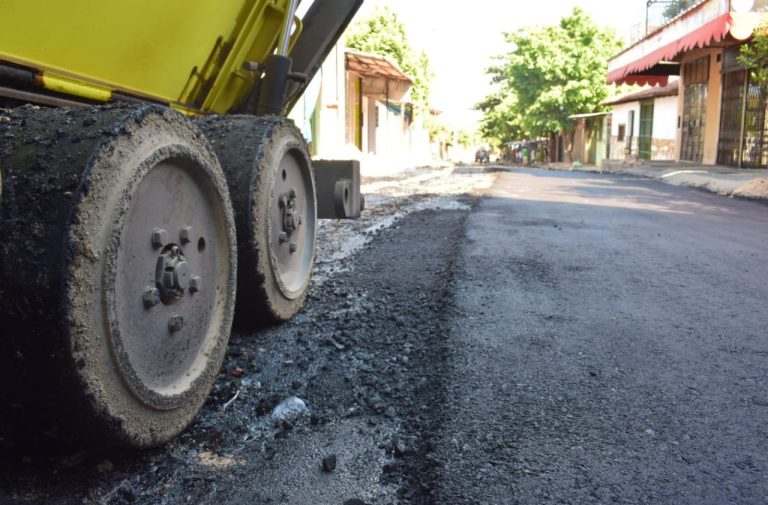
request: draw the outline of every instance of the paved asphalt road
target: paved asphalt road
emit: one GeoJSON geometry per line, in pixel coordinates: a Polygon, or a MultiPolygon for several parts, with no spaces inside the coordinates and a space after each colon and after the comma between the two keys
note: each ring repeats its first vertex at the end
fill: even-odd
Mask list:
{"type": "MultiPolygon", "coordinates": [[[[622,176],[506,169],[485,196],[458,197],[451,205],[406,214],[402,209],[422,207],[432,196],[419,194],[380,200],[360,220],[325,224],[321,242],[326,249],[350,236],[362,244],[359,253],[333,262],[324,251],[305,309],[288,323],[253,334],[233,334],[222,371],[205,407],[191,427],[166,447],[131,455],[104,448],[88,451],[65,440],[47,440],[34,452],[0,420],[0,503],[61,505],[212,504],[234,503],[316,505],[614,503],[695,504],[767,504],[768,495],[768,206],[622,176]],[[308,406],[289,420],[274,417],[278,405],[296,395],[308,406]]],[[[418,179],[439,174],[439,184],[484,176],[471,167],[450,172],[414,173],[418,179]]],[[[381,184],[408,184],[393,177],[381,184]]]]}
{"type": "Polygon", "coordinates": [[[446,411],[437,452],[442,468],[437,477],[437,503],[673,503],[677,504],[768,503],[768,206],[631,178],[545,171],[512,171],[504,174],[467,219],[467,236],[456,263],[456,304],[460,312],[450,326],[446,411]]]}

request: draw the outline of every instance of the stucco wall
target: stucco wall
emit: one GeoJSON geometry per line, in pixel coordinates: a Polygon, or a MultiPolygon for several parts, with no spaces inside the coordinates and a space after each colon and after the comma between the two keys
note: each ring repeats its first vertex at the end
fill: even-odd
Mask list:
{"type": "Polygon", "coordinates": [[[610,158],[622,160],[628,157],[626,150],[631,140],[631,153],[630,157],[637,155],[637,146],[638,148],[637,136],[639,132],[639,124],[640,106],[639,102],[631,102],[627,103],[615,105],[612,112],[610,158]],[[632,136],[630,139],[630,130],[629,119],[630,111],[634,111],[634,126],[632,130],[632,136]],[[625,138],[620,141],[618,137],[620,125],[625,125],[625,138]]]}
{"type": "MultiPolygon", "coordinates": [[[[677,118],[678,96],[671,96],[654,99],[654,117],[652,137],[652,148],[651,160],[675,160],[677,155],[676,145],[677,129],[677,118]]],[[[611,159],[623,159],[628,158],[626,149],[631,139],[631,153],[629,157],[634,159],[638,154],[638,139],[640,124],[640,101],[614,105],[611,132],[611,140],[610,155],[611,159]],[[630,110],[635,112],[633,137],[629,138],[630,129],[628,124],[630,110]],[[622,142],[618,139],[619,127],[622,123],[627,126],[625,138],[622,142]]]]}
{"type": "Polygon", "coordinates": [[[628,125],[630,111],[635,111],[634,126],[634,136],[636,136],[639,131],[639,119],[640,107],[639,102],[631,102],[627,103],[615,105],[612,112],[612,119],[611,136],[618,136],[619,129],[619,125],[622,124],[626,125],[626,135],[629,136],[630,132],[629,123],[628,125]]]}
{"type": "Polygon", "coordinates": [[[653,138],[661,140],[675,140],[677,136],[678,96],[675,96],[657,98],[654,102],[653,138]]]}

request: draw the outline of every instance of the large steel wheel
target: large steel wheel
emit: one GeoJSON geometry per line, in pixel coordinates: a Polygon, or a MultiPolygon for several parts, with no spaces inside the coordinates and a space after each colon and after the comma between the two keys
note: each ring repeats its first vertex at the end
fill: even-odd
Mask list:
{"type": "Polygon", "coordinates": [[[236,217],[238,238],[238,299],[235,322],[240,329],[249,330],[265,324],[284,321],[293,316],[302,306],[309,288],[315,254],[316,224],[316,208],[314,175],[305,143],[300,133],[291,121],[278,117],[231,116],[200,118],[198,124],[208,137],[226,173],[236,217]]]}
{"type": "Polygon", "coordinates": [[[18,378],[28,379],[29,386],[14,392],[29,409],[49,411],[49,418],[61,419],[64,432],[110,443],[139,447],[159,445],[173,438],[192,420],[206,398],[221,365],[229,335],[235,300],[236,270],[234,219],[223,175],[203,136],[180,115],[160,107],[22,111],[12,114],[11,129],[16,140],[0,163],[6,183],[0,232],[11,240],[3,243],[0,257],[4,290],[0,303],[5,342],[11,353],[1,357],[18,378]]]}

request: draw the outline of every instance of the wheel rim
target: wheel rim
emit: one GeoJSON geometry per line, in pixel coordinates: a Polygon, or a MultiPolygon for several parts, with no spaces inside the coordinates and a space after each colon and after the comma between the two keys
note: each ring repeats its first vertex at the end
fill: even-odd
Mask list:
{"type": "Polygon", "coordinates": [[[206,172],[192,160],[170,159],[157,164],[147,172],[135,186],[128,205],[113,235],[118,245],[115,264],[107,266],[108,309],[112,348],[122,380],[136,396],[147,405],[160,409],[174,408],[184,401],[206,369],[211,353],[218,340],[223,314],[220,298],[228,281],[229,246],[224,208],[220,197],[206,172]]]}
{"type": "Polygon", "coordinates": [[[281,159],[277,170],[271,195],[271,224],[269,229],[270,259],[278,286],[283,295],[291,300],[300,296],[310,277],[314,259],[315,225],[315,197],[310,168],[299,154],[290,149],[281,159]]]}

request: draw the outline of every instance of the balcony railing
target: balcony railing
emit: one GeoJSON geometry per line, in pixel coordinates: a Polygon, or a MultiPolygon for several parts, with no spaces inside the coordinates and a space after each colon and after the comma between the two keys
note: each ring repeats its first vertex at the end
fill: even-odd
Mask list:
{"type": "Polygon", "coordinates": [[[630,28],[629,39],[630,45],[659,29],[681,14],[689,10],[706,1],[707,0],[646,0],[645,19],[630,28]]]}
{"type": "Polygon", "coordinates": [[[649,34],[660,28],[679,15],[696,6],[704,2],[706,0],[647,0],[646,6],[645,35],[649,34]]]}

